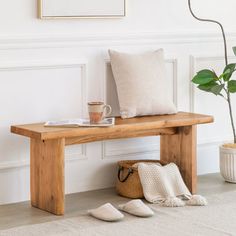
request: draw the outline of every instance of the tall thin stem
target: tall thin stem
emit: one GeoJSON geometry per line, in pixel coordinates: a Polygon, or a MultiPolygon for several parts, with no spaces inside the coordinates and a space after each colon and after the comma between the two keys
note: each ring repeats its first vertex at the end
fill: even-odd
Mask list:
{"type": "Polygon", "coordinates": [[[190,12],[193,17],[199,21],[208,22],[214,23],[219,25],[220,29],[221,29],[223,38],[224,46],[224,52],[225,60],[225,64],[228,65],[228,60],[227,45],[225,33],[223,26],[220,22],[214,20],[201,18],[197,17],[193,11],[191,5],[191,0],[188,0],[188,4],[190,12]]]}
{"type": "Polygon", "coordinates": [[[231,100],[230,94],[231,93],[227,92],[227,100],[229,109],[231,124],[233,132],[234,139],[234,143],[236,143],[236,134],[234,122],[232,109],[231,100]]]}
{"type": "MultiPolygon", "coordinates": [[[[188,5],[190,12],[193,17],[199,21],[215,23],[215,24],[219,25],[220,28],[222,33],[224,45],[224,50],[225,64],[227,67],[228,63],[228,60],[227,45],[225,33],[223,26],[220,22],[214,20],[201,18],[197,17],[193,11],[191,5],[191,0],[188,0],[188,5]]],[[[234,139],[234,143],[236,143],[236,134],[234,122],[232,108],[230,92],[229,91],[225,89],[226,90],[227,98],[227,103],[228,103],[230,119],[233,132],[234,139]]]]}

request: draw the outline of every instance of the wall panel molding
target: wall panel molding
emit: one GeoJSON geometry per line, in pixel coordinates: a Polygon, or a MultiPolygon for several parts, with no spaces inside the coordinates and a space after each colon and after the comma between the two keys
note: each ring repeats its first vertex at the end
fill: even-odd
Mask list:
{"type": "MultiPolygon", "coordinates": [[[[200,54],[196,55],[190,55],[190,80],[197,72],[197,67],[198,63],[203,62],[212,62],[213,64],[217,62],[224,62],[224,56],[215,55],[209,56],[207,56],[203,54],[200,54]]],[[[232,138],[231,136],[226,134],[227,135],[222,135],[208,139],[202,138],[198,141],[198,145],[201,146],[213,145],[225,143],[228,139],[229,143],[232,138]]],[[[196,91],[197,89],[195,85],[189,81],[189,90],[190,112],[194,112],[198,113],[195,106],[196,96],[196,91]]],[[[235,61],[235,57],[233,56],[228,56],[229,60],[231,61],[235,61]]],[[[213,93],[212,96],[214,96],[213,93]]]]}
{"type": "MultiPolygon", "coordinates": [[[[157,32],[153,31],[135,32],[126,32],[112,33],[104,32],[97,34],[82,34],[75,34],[61,35],[57,34],[33,35],[0,35],[0,50],[15,49],[44,48],[59,48],[70,47],[87,46],[118,45],[125,43],[126,45],[143,44],[158,44],[162,43],[169,44],[188,44],[218,42],[222,42],[222,37],[220,33],[205,31],[196,31],[184,30],[186,31],[157,32]]],[[[228,32],[227,37],[228,41],[236,41],[236,32],[228,32]]]]}
{"type": "MultiPolygon", "coordinates": [[[[63,60],[59,60],[55,59],[55,60],[27,61],[13,61],[5,62],[7,61],[0,62],[0,71],[18,71],[31,70],[52,69],[56,69],[81,68],[81,89],[80,87],[81,95],[81,111],[84,116],[87,109],[85,109],[87,101],[87,61],[82,61],[67,59],[63,60]]],[[[82,144],[79,152],[73,152],[65,150],[65,161],[67,162],[83,160],[87,160],[86,148],[86,144],[82,144]]],[[[12,169],[19,168],[29,167],[29,158],[24,160],[14,161],[8,161],[0,162],[0,171],[12,169]]]]}
{"type": "Polygon", "coordinates": [[[166,63],[168,63],[172,64],[173,72],[173,76],[172,80],[173,78],[172,84],[173,82],[173,92],[172,90],[173,101],[177,108],[178,106],[178,59],[176,58],[172,58],[174,59],[168,59],[167,58],[166,63]]]}
{"type": "MultiPolygon", "coordinates": [[[[8,161],[0,162],[0,171],[8,170],[10,169],[25,168],[29,168],[30,164],[29,158],[25,160],[17,161],[8,161]]],[[[68,154],[65,154],[65,162],[68,163],[76,161],[85,160],[87,160],[86,145],[81,145],[81,152],[68,154]]]]}
{"type": "MultiPolygon", "coordinates": [[[[190,70],[189,68],[190,80],[191,80],[196,73],[197,72],[196,69],[197,63],[206,61],[210,61],[214,63],[215,62],[224,61],[224,57],[222,56],[217,55],[209,56],[198,54],[200,55],[190,55],[190,70]]],[[[190,107],[189,108],[191,112],[196,112],[195,109],[194,102],[195,104],[195,94],[196,86],[194,86],[194,84],[189,81],[189,93],[190,95],[189,99],[190,103],[190,107]]],[[[229,60],[236,60],[236,58],[233,56],[228,56],[229,60]]]]}
{"type": "Polygon", "coordinates": [[[141,148],[140,146],[129,148],[124,148],[117,146],[117,148],[111,151],[109,151],[107,150],[109,143],[110,142],[103,141],[102,144],[102,159],[117,159],[130,158],[134,158],[143,155],[147,155],[151,158],[152,156],[152,158],[156,157],[159,153],[160,152],[160,148],[158,142],[158,140],[155,144],[154,142],[150,144],[150,143],[142,146],[141,148]],[[145,149],[149,149],[148,150],[144,150],[144,146],[145,146],[145,149]]]}

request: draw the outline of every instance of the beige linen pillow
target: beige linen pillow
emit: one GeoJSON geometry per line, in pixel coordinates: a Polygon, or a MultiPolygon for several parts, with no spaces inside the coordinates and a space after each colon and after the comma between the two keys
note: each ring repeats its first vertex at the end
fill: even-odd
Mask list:
{"type": "Polygon", "coordinates": [[[167,114],[172,114],[178,112],[170,97],[166,81],[166,77],[164,57],[163,48],[156,51],[143,53],[138,55],[132,54],[122,53],[111,50],[109,52],[113,74],[116,84],[121,116],[123,118],[129,118],[137,116],[167,114]]]}

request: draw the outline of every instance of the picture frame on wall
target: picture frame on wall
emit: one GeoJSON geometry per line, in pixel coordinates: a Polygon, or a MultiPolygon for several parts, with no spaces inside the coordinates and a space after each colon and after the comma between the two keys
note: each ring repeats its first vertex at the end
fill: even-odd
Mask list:
{"type": "Polygon", "coordinates": [[[38,0],[38,15],[40,19],[62,19],[91,18],[118,18],[126,16],[126,0],[38,0]]]}

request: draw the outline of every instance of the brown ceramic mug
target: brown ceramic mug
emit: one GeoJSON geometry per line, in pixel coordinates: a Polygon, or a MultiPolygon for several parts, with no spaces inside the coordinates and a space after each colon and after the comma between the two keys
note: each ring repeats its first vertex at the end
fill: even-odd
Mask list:
{"type": "Polygon", "coordinates": [[[105,103],[103,102],[89,102],[88,105],[88,110],[90,119],[90,123],[93,124],[97,124],[101,122],[105,117],[110,115],[112,111],[112,109],[110,105],[103,104],[105,103]]]}

